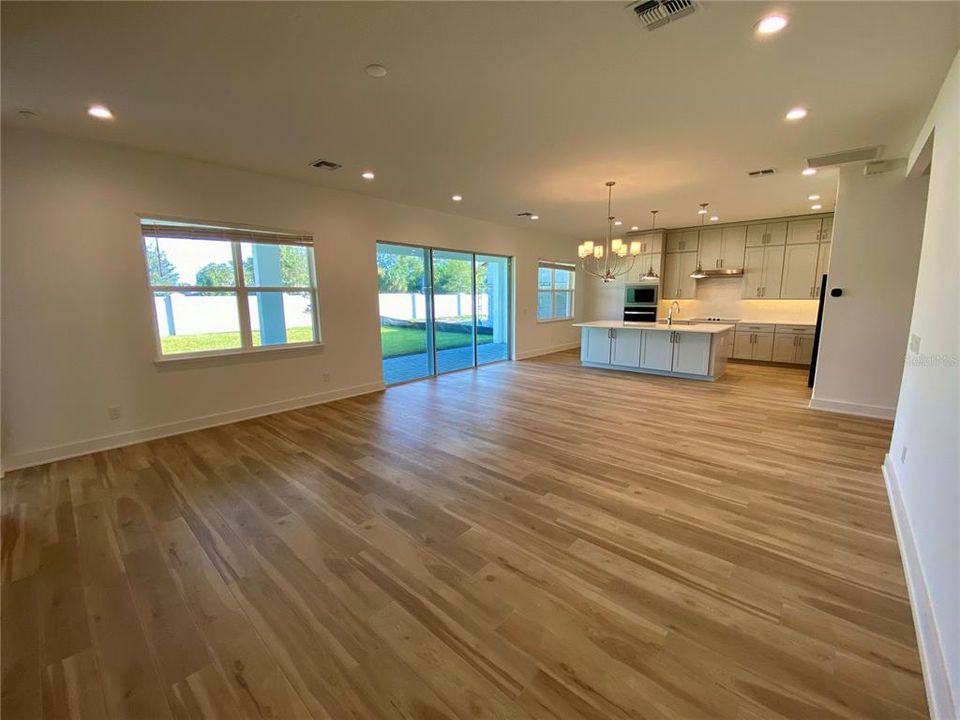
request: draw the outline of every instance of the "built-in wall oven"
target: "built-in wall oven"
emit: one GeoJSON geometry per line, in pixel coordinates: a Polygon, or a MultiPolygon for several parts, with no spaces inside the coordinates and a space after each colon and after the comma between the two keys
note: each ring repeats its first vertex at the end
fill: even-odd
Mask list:
{"type": "Polygon", "coordinates": [[[656,322],[659,296],[659,286],[655,284],[636,284],[626,286],[623,318],[624,322],[656,322]]]}

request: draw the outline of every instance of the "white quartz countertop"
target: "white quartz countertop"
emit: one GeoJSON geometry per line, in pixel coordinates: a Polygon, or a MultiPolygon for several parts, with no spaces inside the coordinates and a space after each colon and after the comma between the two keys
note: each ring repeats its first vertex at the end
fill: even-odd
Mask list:
{"type": "Polygon", "coordinates": [[[669,327],[666,323],[642,322],[605,321],[592,321],[590,322],[574,323],[573,327],[589,327],[613,329],[669,331],[714,334],[719,334],[734,329],[734,325],[708,323],[686,324],[675,324],[669,327]]]}

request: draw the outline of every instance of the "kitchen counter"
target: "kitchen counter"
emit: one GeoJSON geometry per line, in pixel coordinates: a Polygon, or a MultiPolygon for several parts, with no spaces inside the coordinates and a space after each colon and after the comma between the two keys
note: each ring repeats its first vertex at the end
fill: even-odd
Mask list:
{"type": "Polygon", "coordinates": [[[581,364],[586,367],[652,374],[689,379],[714,381],[726,371],[727,361],[733,347],[734,325],[710,323],[678,324],[671,325],[661,322],[592,321],[572,324],[581,329],[581,364]]]}
{"type": "Polygon", "coordinates": [[[614,321],[591,321],[593,322],[573,323],[574,327],[588,327],[612,329],[638,330],[666,331],[720,334],[733,329],[734,325],[707,323],[682,323],[678,322],[671,326],[664,322],[653,323],[614,321]]]}

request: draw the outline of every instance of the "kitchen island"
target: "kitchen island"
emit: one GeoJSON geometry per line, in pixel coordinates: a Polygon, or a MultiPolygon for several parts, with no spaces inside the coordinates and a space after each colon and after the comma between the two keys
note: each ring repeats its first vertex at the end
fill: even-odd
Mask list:
{"type": "Polygon", "coordinates": [[[581,365],[588,367],[618,370],[713,381],[724,374],[733,343],[734,325],[698,323],[668,325],[662,322],[638,323],[618,321],[595,321],[573,324],[581,329],[581,365]]]}

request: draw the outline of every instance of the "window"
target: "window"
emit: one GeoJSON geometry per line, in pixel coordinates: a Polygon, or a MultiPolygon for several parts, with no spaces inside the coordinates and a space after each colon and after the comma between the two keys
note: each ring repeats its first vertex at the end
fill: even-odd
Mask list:
{"type": "Polygon", "coordinates": [[[566,263],[540,261],[538,268],[538,294],[537,313],[538,321],[546,321],[572,319],[574,311],[573,295],[574,291],[575,265],[566,263]]]}
{"type": "Polygon", "coordinates": [[[259,350],[269,347],[315,344],[319,342],[319,331],[313,245],[311,237],[286,233],[145,219],[140,222],[156,323],[158,351],[161,356],[173,356],[230,353],[259,350]]]}

